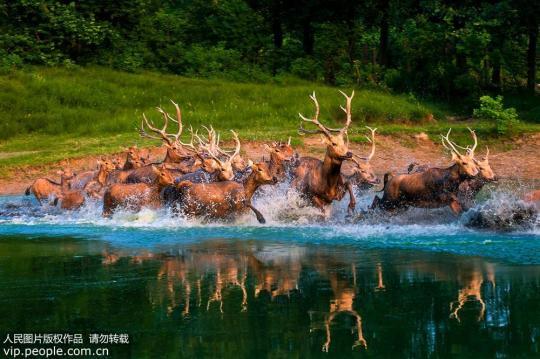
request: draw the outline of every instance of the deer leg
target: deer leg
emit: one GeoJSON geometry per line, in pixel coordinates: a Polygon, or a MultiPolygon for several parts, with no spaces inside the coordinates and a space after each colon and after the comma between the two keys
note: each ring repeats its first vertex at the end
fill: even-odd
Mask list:
{"type": "Polygon", "coordinates": [[[254,212],[259,223],[263,224],[267,222],[266,221],[264,217],[261,213],[261,212],[256,209],[251,203],[246,203],[246,206],[252,210],[254,212]]]}
{"type": "Polygon", "coordinates": [[[459,215],[463,210],[462,206],[461,205],[456,198],[452,198],[452,199],[449,205],[452,211],[455,215],[459,215]]]}
{"type": "Polygon", "coordinates": [[[346,186],[349,193],[350,199],[348,207],[348,215],[350,216],[355,213],[354,212],[356,204],[356,201],[354,193],[352,184],[349,181],[346,186]]]}

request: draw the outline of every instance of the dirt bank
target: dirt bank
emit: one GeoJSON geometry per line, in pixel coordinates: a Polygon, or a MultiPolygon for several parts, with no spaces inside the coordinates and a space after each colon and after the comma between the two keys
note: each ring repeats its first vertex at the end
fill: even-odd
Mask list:
{"type": "MultiPolygon", "coordinates": [[[[376,154],[372,161],[376,173],[382,174],[388,171],[403,172],[412,161],[440,166],[449,164],[449,156],[443,152],[441,146],[429,139],[416,138],[412,136],[402,135],[404,136],[378,136],[376,154]]],[[[502,178],[511,178],[529,181],[534,180],[540,180],[540,133],[519,138],[513,142],[511,150],[504,150],[510,143],[502,143],[491,149],[490,160],[491,165],[497,175],[502,178]]],[[[76,171],[95,169],[97,156],[62,161],[45,166],[39,166],[25,167],[8,178],[0,179],[0,195],[15,194],[21,194],[36,178],[43,177],[58,179],[57,171],[63,167],[68,165],[76,171]]],[[[309,137],[304,139],[304,145],[296,148],[301,155],[309,155],[322,158],[324,154],[324,148],[318,137],[309,137]]],[[[256,160],[268,155],[264,151],[263,142],[249,142],[243,144],[243,152],[246,157],[256,160]]],[[[164,148],[148,148],[144,149],[153,161],[158,161],[164,157],[164,148]]],[[[350,144],[352,151],[361,155],[369,153],[369,145],[350,144]]],[[[477,150],[477,157],[482,156],[486,149],[480,146],[477,150]]],[[[107,156],[121,157],[122,153],[107,156]]]]}

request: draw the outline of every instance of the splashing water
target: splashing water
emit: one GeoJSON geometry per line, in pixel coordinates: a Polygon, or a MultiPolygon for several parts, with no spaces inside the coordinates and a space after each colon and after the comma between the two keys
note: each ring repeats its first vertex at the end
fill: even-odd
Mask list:
{"type": "MultiPolygon", "coordinates": [[[[319,210],[308,206],[296,192],[289,190],[287,184],[263,187],[255,196],[253,203],[263,214],[268,222],[264,225],[259,224],[251,212],[241,216],[233,223],[211,222],[174,215],[170,209],[165,208],[158,210],[144,209],[136,213],[119,209],[111,218],[102,218],[102,202],[90,200],[79,210],[70,212],[47,206],[39,207],[36,202],[28,197],[0,197],[0,235],[16,234],[58,236],[104,239],[122,246],[140,246],[144,247],[181,242],[193,242],[214,238],[265,239],[304,243],[332,243],[349,244],[368,248],[393,247],[489,256],[522,263],[540,263],[540,232],[536,212],[532,213],[525,224],[505,220],[516,209],[524,208],[524,204],[507,193],[493,192],[488,200],[465,213],[461,218],[456,217],[447,208],[434,210],[411,209],[399,215],[389,217],[382,213],[364,220],[352,221],[346,218],[348,198],[334,204],[329,219],[324,221],[319,210]],[[478,212],[487,218],[500,218],[482,223],[507,223],[503,229],[499,226],[481,226],[489,231],[473,229],[478,212]],[[511,233],[496,232],[492,229],[515,230],[511,233]]],[[[357,199],[357,209],[361,211],[367,209],[373,197],[372,193],[362,192],[357,199]]]]}

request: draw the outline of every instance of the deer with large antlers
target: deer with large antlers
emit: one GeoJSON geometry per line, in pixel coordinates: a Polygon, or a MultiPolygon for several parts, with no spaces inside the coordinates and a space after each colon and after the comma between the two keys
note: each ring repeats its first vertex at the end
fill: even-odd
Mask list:
{"type": "MultiPolygon", "coordinates": [[[[469,128],[469,130],[474,141],[472,147],[465,147],[457,146],[466,150],[468,155],[472,158],[478,169],[478,176],[468,179],[463,180],[459,185],[457,192],[458,201],[463,209],[466,210],[470,208],[474,205],[474,198],[487,183],[497,181],[497,179],[489,163],[489,149],[486,145],[486,154],[482,160],[478,160],[474,158],[478,140],[475,131],[469,128]]],[[[423,172],[430,168],[426,165],[419,165],[416,163],[412,163],[408,169],[408,173],[416,172],[417,173],[423,172]]]]}
{"type": "Polygon", "coordinates": [[[262,185],[276,183],[277,179],[271,175],[267,164],[264,163],[250,164],[252,171],[250,175],[241,183],[234,181],[225,181],[209,183],[195,183],[186,180],[174,185],[178,188],[178,197],[170,201],[182,212],[186,215],[191,216],[219,219],[233,219],[238,215],[244,213],[250,209],[255,213],[257,220],[261,223],[266,223],[263,215],[252,205],[251,200],[256,190],[262,185]]]}
{"type": "Polygon", "coordinates": [[[396,175],[389,173],[385,174],[385,178],[382,198],[375,196],[371,209],[378,208],[389,211],[393,211],[409,207],[434,208],[449,206],[456,215],[463,210],[457,197],[458,188],[461,183],[478,175],[478,168],[470,151],[466,154],[460,154],[456,144],[449,139],[451,128],[445,136],[441,136],[443,146],[452,153],[453,165],[447,168],[429,168],[422,172],[396,175]]]}
{"type": "Polygon", "coordinates": [[[351,183],[345,181],[341,173],[341,169],[343,161],[352,159],[353,155],[348,148],[348,136],[347,131],[352,122],[351,109],[351,104],[354,94],[354,90],[349,97],[345,93],[341,92],[346,99],[346,107],[340,107],[346,113],[346,124],[340,129],[332,129],[322,124],[318,119],[320,111],[318,102],[314,92],[310,97],[315,106],[315,113],[313,118],[309,119],[299,114],[303,122],[314,124],[319,128],[316,130],[307,130],[301,125],[299,129],[299,133],[310,134],[321,134],[323,139],[327,146],[324,160],[320,160],[312,157],[304,157],[300,158],[300,162],[293,175],[294,176],[293,185],[311,204],[317,207],[324,213],[329,205],[335,200],[340,200],[343,196],[341,188],[346,187],[350,196],[350,200],[348,209],[350,214],[354,211],[355,205],[355,199],[351,183]]]}
{"type": "Polygon", "coordinates": [[[176,119],[175,119],[160,107],[157,107],[158,112],[163,116],[163,128],[157,128],[152,122],[148,120],[145,114],[142,115],[141,125],[139,131],[141,137],[158,140],[161,140],[166,148],[166,156],[163,162],[166,163],[180,163],[192,160],[194,154],[191,148],[185,144],[180,139],[183,131],[183,127],[181,110],[178,104],[171,100],[176,110],[176,119]],[[167,132],[169,121],[173,122],[177,124],[177,132],[174,134],[167,132]],[[146,131],[145,126],[153,133],[152,135],[146,131]]]}

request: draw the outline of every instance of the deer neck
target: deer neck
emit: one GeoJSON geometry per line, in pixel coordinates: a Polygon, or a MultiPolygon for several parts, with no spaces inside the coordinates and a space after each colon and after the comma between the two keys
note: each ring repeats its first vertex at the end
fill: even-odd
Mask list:
{"type": "Polygon", "coordinates": [[[253,171],[244,181],[243,183],[246,199],[251,200],[252,197],[254,193],[260,185],[261,184],[257,182],[255,178],[256,175],[253,171]]]}
{"type": "Polygon", "coordinates": [[[97,174],[95,180],[100,184],[103,186],[106,184],[107,178],[109,173],[103,168],[100,168],[100,169],[97,174]]]}
{"type": "Polygon", "coordinates": [[[70,188],[70,184],[68,179],[62,176],[61,179],[61,183],[60,181],[61,186],[61,190],[64,191],[69,190],[70,188]]]}
{"type": "Polygon", "coordinates": [[[327,184],[332,187],[333,186],[337,186],[340,177],[341,171],[342,160],[335,160],[330,157],[328,153],[325,156],[322,166],[321,171],[322,178],[326,180],[327,184]]]}

